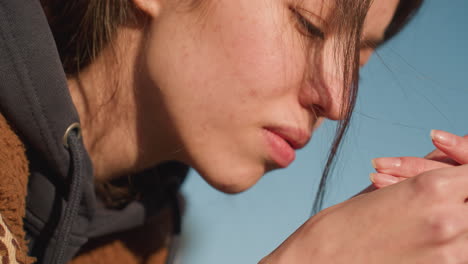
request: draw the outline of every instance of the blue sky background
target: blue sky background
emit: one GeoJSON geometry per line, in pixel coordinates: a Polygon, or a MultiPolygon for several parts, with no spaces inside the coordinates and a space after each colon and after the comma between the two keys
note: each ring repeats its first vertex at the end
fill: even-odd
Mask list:
{"type": "MultiPolygon", "coordinates": [[[[354,119],[336,167],[326,200],[327,206],[343,201],[369,184],[368,174],[373,171],[370,161],[373,157],[392,156],[422,156],[433,149],[429,135],[431,129],[443,129],[460,135],[468,134],[468,15],[468,0],[427,0],[421,12],[403,32],[380,50],[363,70],[359,98],[354,119]]],[[[316,132],[311,143],[298,153],[297,159],[289,168],[269,173],[253,189],[238,195],[226,195],[214,190],[203,181],[193,170],[183,188],[188,203],[179,258],[182,264],[220,264],[257,263],[261,258],[273,250],[309,217],[314,195],[334,129],[334,124],[329,122],[316,132]]]]}

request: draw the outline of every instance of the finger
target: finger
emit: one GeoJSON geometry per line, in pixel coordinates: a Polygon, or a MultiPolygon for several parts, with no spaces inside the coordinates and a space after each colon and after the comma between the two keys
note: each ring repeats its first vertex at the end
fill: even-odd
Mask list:
{"type": "MultiPolygon", "coordinates": [[[[448,157],[445,153],[438,149],[435,149],[435,150],[425,156],[424,158],[431,160],[443,162],[449,163],[455,165],[459,165],[459,163],[455,162],[449,158],[448,157]]],[[[468,134],[463,137],[466,139],[468,139],[468,134]]]]}
{"type": "Polygon", "coordinates": [[[444,153],[440,150],[438,149],[436,149],[430,153],[423,158],[434,161],[436,161],[452,165],[459,165],[461,164],[457,162],[450,158],[444,153]]]}
{"type": "Polygon", "coordinates": [[[433,144],[450,158],[457,162],[461,164],[468,164],[468,137],[461,137],[444,131],[438,130],[432,130],[431,135],[433,142],[433,144]]]}
{"type": "Polygon", "coordinates": [[[378,189],[382,188],[398,183],[407,179],[408,178],[401,177],[397,177],[392,175],[381,173],[371,173],[370,175],[371,183],[372,181],[374,187],[378,189]]]}
{"type": "Polygon", "coordinates": [[[374,187],[379,188],[377,189],[383,188],[387,186],[392,185],[406,179],[406,178],[392,176],[392,175],[380,173],[372,173],[369,175],[371,182],[372,182],[374,187]]]}
{"type": "Polygon", "coordinates": [[[441,162],[429,160],[423,158],[413,157],[388,157],[383,158],[377,158],[372,160],[373,167],[380,173],[389,174],[398,177],[403,177],[407,178],[415,176],[427,171],[443,168],[452,167],[453,165],[441,162]]]}
{"type": "Polygon", "coordinates": [[[431,152],[432,153],[427,154],[424,158],[431,160],[440,161],[447,159],[447,155],[440,150],[438,149],[436,149],[431,152]]]}

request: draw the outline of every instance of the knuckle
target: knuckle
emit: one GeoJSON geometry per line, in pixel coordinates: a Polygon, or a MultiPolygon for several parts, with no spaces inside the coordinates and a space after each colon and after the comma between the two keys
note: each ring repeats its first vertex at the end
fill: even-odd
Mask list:
{"type": "Polygon", "coordinates": [[[449,214],[442,211],[432,215],[432,216],[427,219],[428,231],[429,236],[430,236],[432,241],[438,244],[447,242],[457,237],[460,230],[460,227],[455,220],[455,218],[449,214]]]}
{"type": "Polygon", "coordinates": [[[425,195],[429,195],[433,197],[439,197],[444,195],[448,191],[447,184],[447,180],[445,176],[434,174],[423,174],[415,177],[413,183],[414,183],[415,191],[419,193],[423,193],[425,195]]]}

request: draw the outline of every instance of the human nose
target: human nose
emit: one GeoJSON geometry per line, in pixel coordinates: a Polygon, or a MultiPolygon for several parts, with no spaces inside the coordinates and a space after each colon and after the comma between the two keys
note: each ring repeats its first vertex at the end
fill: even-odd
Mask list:
{"type": "Polygon", "coordinates": [[[322,117],[334,120],[340,120],[345,119],[348,100],[345,96],[344,86],[342,80],[340,83],[340,78],[336,78],[330,75],[323,78],[314,77],[309,79],[305,85],[303,85],[300,94],[301,105],[311,111],[318,117],[322,117]]]}
{"type": "Polygon", "coordinates": [[[347,51],[336,45],[336,41],[328,40],[324,45],[319,53],[315,53],[306,69],[304,81],[306,79],[305,85],[303,85],[300,93],[302,104],[306,107],[313,110],[319,116],[333,120],[344,120],[348,115],[348,113],[352,108],[355,95],[355,69],[352,62],[357,58],[354,56],[347,56],[347,51]]]}

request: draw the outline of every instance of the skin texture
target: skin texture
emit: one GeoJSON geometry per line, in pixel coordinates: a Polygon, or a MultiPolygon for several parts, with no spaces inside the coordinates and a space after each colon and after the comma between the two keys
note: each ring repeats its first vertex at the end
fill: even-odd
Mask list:
{"type": "Polygon", "coordinates": [[[399,1],[392,0],[390,1],[374,1],[366,17],[364,24],[363,34],[361,47],[360,60],[360,65],[363,66],[367,63],[375,49],[379,44],[383,42],[385,29],[390,22],[396,9],[397,5],[399,1]]]}
{"type": "MultiPolygon", "coordinates": [[[[193,21],[201,14],[189,13],[183,15],[170,11],[161,15],[162,19],[152,24],[149,29],[147,69],[151,83],[157,83],[160,88],[155,96],[162,97],[167,104],[167,113],[183,147],[181,159],[195,168],[214,187],[226,192],[239,192],[253,185],[274,164],[268,154],[269,150],[265,140],[262,127],[276,125],[298,128],[309,133],[315,121],[307,105],[301,105],[300,98],[307,88],[300,85],[305,67],[301,63],[305,54],[300,45],[298,34],[294,37],[294,26],[285,13],[286,9],[284,2],[272,4],[265,1],[219,1],[209,6],[209,15],[194,25],[193,21]],[[262,10],[262,12],[252,12],[252,10],[262,10]],[[165,52],[160,50],[170,49],[165,52]]],[[[307,98],[307,104],[320,103],[320,98],[307,98]]]]}
{"type": "MultiPolygon", "coordinates": [[[[257,182],[268,171],[282,166],[274,160],[274,150],[265,135],[265,127],[281,127],[296,130],[306,142],[322,118],[340,119],[341,91],[341,77],[336,74],[340,69],[334,58],[334,32],[328,32],[325,39],[303,37],[298,27],[297,18],[291,15],[292,0],[273,1],[227,0],[209,1],[201,7],[188,11],[176,1],[134,0],[135,4],[146,16],[139,22],[120,27],[112,49],[106,48],[95,61],[80,74],[80,81],[70,78],[69,83],[72,96],[82,120],[84,140],[93,162],[97,179],[110,179],[149,167],[167,160],[179,160],[193,167],[213,186],[222,191],[232,193],[243,191],[257,182]],[[309,58],[304,43],[319,43],[309,58]],[[321,115],[317,116],[313,108],[321,108],[321,115]]],[[[393,14],[397,0],[376,6],[369,14],[365,27],[364,39],[381,39],[385,28],[393,14]]],[[[320,0],[309,0],[299,6],[308,12],[307,19],[321,29],[331,9],[320,0]]],[[[367,47],[362,50],[361,64],[365,63],[374,49],[367,47]]]]}

